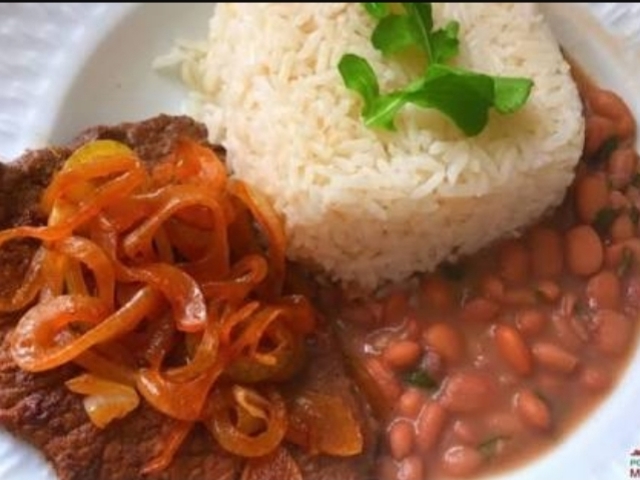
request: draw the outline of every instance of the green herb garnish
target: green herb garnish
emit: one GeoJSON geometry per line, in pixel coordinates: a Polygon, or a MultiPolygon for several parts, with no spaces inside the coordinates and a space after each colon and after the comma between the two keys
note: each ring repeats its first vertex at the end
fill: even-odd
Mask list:
{"type": "Polygon", "coordinates": [[[459,53],[459,23],[450,20],[443,28],[434,30],[431,3],[401,3],[403,14],[392,13],[389,3],[363,3],[364,7],[371,16],[378,21],[371,38],[373,46],[387,56],[415,47],[426,56],[427,66],[422,76],[402,89],[385,94],[381,93],[376,75],[367,60],[354,54],[346,54],[340,60],[338,68],[346,87],[360,95],[363,101],[362,116],[366,126],[395,130],[394,119],[399,110],[407,104],[436,109],[449,118],[468,136],[478,135],[488,123],[489,111],[492,107],[501,114],[512,113],[523,107],[529,96],[534,83],[530,79],[522,78],[493,76],[445,65],[459,53]]]}
{"type": "Polygon", "coordinates": [[[637,188],[640,188],[640,173],[636,173],[633,178],[631,182],[631,185],[637,188]]]}
{"type": "Polygon", "coordinates": [[[498,447],[499,443],[505,441],[509,440],[509,437],[501,435],[497,435],[486,440],[477,445],[477,450],[485,459],[489,459],[493,457],[497,452],[498,447]]]}
{"type": "Polygon", "coordinates": [[[609,207],[604,207],[598,211],[592,223],[593,228],[602,236],[606,235],[608,233],[611,226],[616,219],[618,215],[617,211],[609,207]]]}
{"type": "Polygon", "coordinates": [[[628,248],[624,247],[622,251],[622,254],[620,262],[618,266],[617,271],[618,276],[622,277],[626,275],[631,269],[633,265],[634,259],[634,255],[632,251],[628,248]]]}
{"type": "Polygon", "coordinates": [[[438,383],[424,370],[416,369],[418,370],[413,370],[404,374],[403,377],[404,382],[422,389],[430,390],[434,390],[438,387],[438,383]]]}

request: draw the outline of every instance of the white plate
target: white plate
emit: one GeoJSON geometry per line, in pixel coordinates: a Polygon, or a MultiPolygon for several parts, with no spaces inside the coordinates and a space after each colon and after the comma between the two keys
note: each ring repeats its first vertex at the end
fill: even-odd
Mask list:
{"type": "MultiPolygon", "coordinates": [[[[155,56],[168,50],[175,37],[198,39],[206,36],[207,20],[213,9],[211,4],[20,4],[0,3],[0,158],[13,158],[26,148],[35,148],[51,142],[64,142],[84,127],[101,123],[136,120],[159,113],[179,113],[184,92],[177,82],[155,74],[150,67],[155,56]]],[[[630,478],[630,451],[640,446],[640,390],[636,386],[640,373],[640,348],[614,392],[569,438],[547,455],[523,468],[505,473],[500,480],[577,479],[626,480],[630,478]]],[[[561,43],[599,82],[622,94],[640,118],[640,49],[640,4],[549,4],[544,8],[561,43]]],[[[55,476],[37,453],[0,431],[0,480],[55,480],[55,476]]]]}

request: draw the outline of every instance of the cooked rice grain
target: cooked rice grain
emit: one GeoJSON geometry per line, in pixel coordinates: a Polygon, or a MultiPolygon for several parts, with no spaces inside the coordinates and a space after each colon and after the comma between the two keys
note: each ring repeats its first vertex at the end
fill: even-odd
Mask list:
{"type": "Polygon", "coordinates": [[[344,52],[356,53],[368,59],[380,78],[382,91],[400,87],[416,77],[415,64],[385,59],[371,46],[370,37],[374,24],[360,4],[219,4],[211,21],[207,51],[183,62],[183,76],[195,91],[192,106],[211,131],[212,141],[221,141],[228,150],[229,163],[235,174],[266,194],[286,220],[290,257],[320,265],[336,279],[369,288],[408,277],[412,272],[428,270],[450,256],[472,252],[530,222],[561,201],[583,147],[584,126],[580,99],[558,45],[535,4],[433,4],[436,24],[455,18],[461,25],[461,51],[457,64],[492,74],[531,77],[536,84],[526,108],[511,116],[492,115],[489,127],[478,137],[467,138],[439,113],[405,106],[398,118],[396,134],[366,129],[360,118],[360,99],[344,87],[336,66],[344,52]]]}

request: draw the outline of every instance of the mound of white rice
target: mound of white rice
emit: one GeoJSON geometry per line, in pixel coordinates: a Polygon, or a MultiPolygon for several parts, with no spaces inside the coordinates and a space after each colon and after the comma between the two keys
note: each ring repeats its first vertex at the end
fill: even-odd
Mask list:
{"type": "Polygon", "coordinates": [[[336,279],[369,287],[407,278],[412,272],[430,270],[446,258],[470,252],[529,223],[562,199],[583,146],[584,125],[578,92],[556,42],[535,4],[433,4],[437,26],[452,18],[460,22],[461,53],[455,62],[470,69],[494,74],[531,77],[536,85],[525,108],[513,116],[492,115],[488,128],[478,137],[467,138],[438,112],[406,107],[397,119],[397,133],[375,131],[365,127],[360,117],[361,99],[344,87],[336,66],[344,53],[356,53],[368,59],[381,80],[382,92],[403,86],[416,77],[409,67],[384,58],[371,46],[370,37],[374,24],[360,4],[231,4],[219,3],[210,24],[210,35],[205,49],[182,66],[184,78],[196,92],[195,113],[210,129],[212,140],[224,143],[233,172],[268,196],[285,218],[291,258],[319,264],[336,279]]]}

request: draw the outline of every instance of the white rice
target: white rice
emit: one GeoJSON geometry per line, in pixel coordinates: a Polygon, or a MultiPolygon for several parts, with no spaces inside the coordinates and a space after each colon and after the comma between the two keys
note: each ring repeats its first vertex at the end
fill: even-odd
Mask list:
{"type": "Polygon", "coordinates": [[[475,251],[496,238],[515,231],[561,201],[583,147],[584,125],[580,99],[558,45],[535,4],[433,4],[436,25],[452,19],[460,21],[461,53],[455,61],[460,65],[491,74],[531,77],[536,84],[526,108],[511,116],[492,115],[489,127],[478,137],[467,138],[438,112],[405,107],[397,119],[398,132],[392,133],[366,129],[360,118],[360,99],[345,88],[336,67],[343,53],[356,53],[368,59],[381,80],[382,91],[400,87],[416,77],[411,68],[385,59],[371,46],[370,37],[374,24],[360,4],[219,4],[210,22],[209,42],[184,46],[182,75],[192,89],[192,113],[205,122],[213,140],[227,147],[229,164],[235,175],[266,194],[284,216],[289,237],[288,256],[322,266],[333,278],[369,288],[406,278],[414,272],[432,269],[445,258],[475,251]]]}

